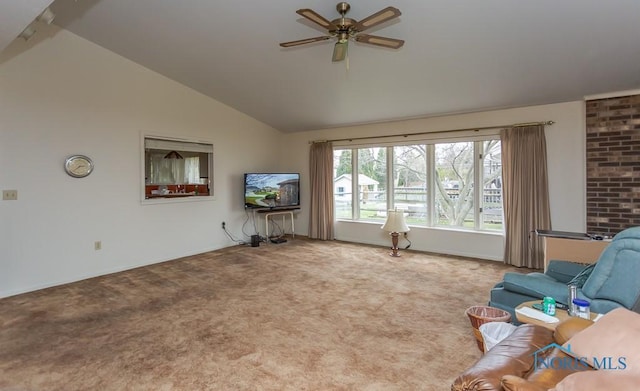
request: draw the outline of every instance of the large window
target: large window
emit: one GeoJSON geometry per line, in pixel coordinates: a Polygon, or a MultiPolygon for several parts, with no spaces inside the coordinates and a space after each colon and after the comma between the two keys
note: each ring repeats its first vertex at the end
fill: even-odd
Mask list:
{"type": "Polygon", "coordinates": [[[211,174],[213,173],[213,148],[212,144],[151,137],[144,137],[144,199],[158,199],[196,197],[207,197],[213,195],[211,174]]]}
{"type": "Polygon", "coordinates": [[[477,230],[502,230],[502,209],[500,141],[496,139],[489,140],[445,142],[346,149],[336,149],[334,153],[334,177],[335,189],[341,189],[335,193],[337,219],[371,221],[384,221],[387,209],[395,208],[406,211],[408,225],[415,225],[477,230]]]}

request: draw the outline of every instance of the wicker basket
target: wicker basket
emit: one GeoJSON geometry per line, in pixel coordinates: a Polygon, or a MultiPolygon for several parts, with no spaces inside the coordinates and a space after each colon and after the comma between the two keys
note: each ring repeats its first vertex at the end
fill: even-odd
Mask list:
{"type": "Polygon", "coordinates": [[[478,347],[482,353],[484,350],[484,341],[479,329],[480,325],[491,322],[508,322],[512,319],[510,313],[501,309],[487,306],[472,306],[465,311],[470,320],[477,343],[478,347]]]}

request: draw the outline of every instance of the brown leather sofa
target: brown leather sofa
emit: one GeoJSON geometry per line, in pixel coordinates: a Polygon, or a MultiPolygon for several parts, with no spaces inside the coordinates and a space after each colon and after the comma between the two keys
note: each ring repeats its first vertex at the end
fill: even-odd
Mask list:
{"type": "Polygon", "coordinates": [[[500,391],[504,390],[513,391],[545,391],[552,388],[559,382],[567,376],[578,371],[594,370],[585,365],[552,365],[553,369],[540,363],[547,363],[571,362],[572,358],[559,347],[575,334],[589,326],[593,322],[580,318],[571,318],[557,325],[555,332],[543,327],[529,324],[520,326],[509,336],[484,355],[470,368],[457,377],[451,387],[451,391],[500,391]],[[554,343],[560,346],[549,347],[554,343]],[[538,359],[538,365],[534,362],[538,359]]]}

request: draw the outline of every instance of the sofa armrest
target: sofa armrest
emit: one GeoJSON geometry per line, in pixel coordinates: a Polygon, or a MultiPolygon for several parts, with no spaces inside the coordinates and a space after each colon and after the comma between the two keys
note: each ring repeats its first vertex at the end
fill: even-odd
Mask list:
{"type": "Polygon", "coordinates": [[[557,325],[554,331],[554,339],[557,344],[562,345],[570,339],[576,334],[590,326],[594,323],[593,321],[577,317],[572,317],[563,321],[557,325]]]}
{"type": "Polygon", "coordinates": [[[537,325],[528,324],[520,326],[508,337],[500,342],[483,356],[470,368],[456,378],[451,387],[452,391],[480,390],[485,391],[502,391],[501,378],[505,375],[511,375],[521,377],[531,370],[534,364],[534,352],[548,345],[554,341],[552,331],[537,325]]]}

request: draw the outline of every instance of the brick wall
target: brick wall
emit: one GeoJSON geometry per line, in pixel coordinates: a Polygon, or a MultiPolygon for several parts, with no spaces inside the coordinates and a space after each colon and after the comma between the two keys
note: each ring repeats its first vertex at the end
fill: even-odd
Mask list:
{"type": "Polygon", "coordinates": [[[587,206],[587,232],[608,235],[613,235],[628,227],[640,225],[640,95],[627,96],[586,101],[586,118],[587,206]]]}

